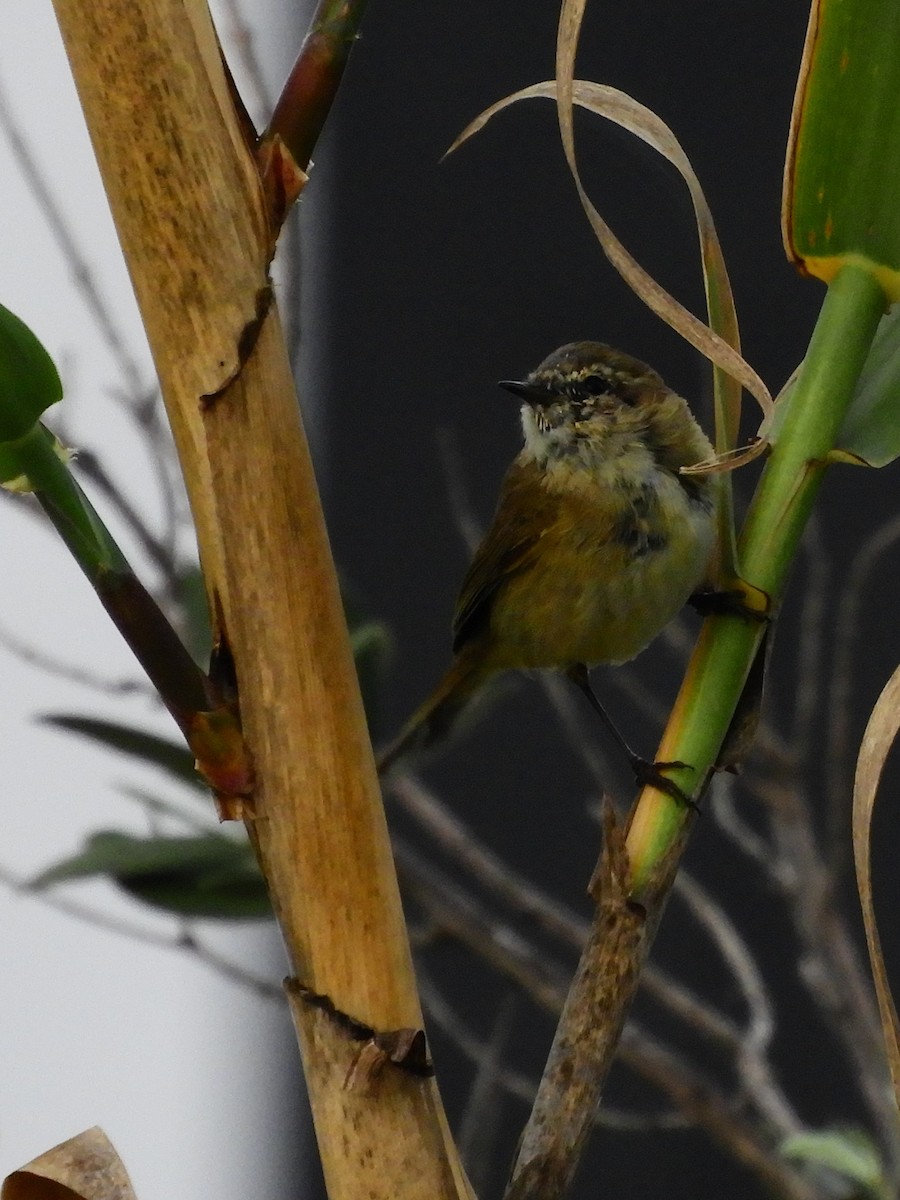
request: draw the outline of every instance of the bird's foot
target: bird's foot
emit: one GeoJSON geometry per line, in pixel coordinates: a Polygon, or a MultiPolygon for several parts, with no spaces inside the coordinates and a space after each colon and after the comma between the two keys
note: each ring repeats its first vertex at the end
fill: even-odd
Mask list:
{"type": "Polygon", "coordinates": [[[747,621],[767,623],[772,619],[768,611],[770,604],[768,596],[758,588],[748,590],[744,586],[730,589],[701,591],[690,596],[688,602],[701,617],[716,616],[737,616],[747,621]]]}
{"type": "Polygon", "coordinates": [[[651,762],[633,754],[630,759],[632,769],[637,783],[640,787],[651,786],[662,792],[695,811],[699,811],[698,805],[671,779],[664,775],[662,771],[688,768],[689,765],[679,760],[651,762]]]}

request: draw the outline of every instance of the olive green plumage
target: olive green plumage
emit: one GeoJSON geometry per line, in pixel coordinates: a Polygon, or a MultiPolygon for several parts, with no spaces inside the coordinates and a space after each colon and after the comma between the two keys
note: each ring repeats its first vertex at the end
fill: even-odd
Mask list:
{"type": "Polygon", "coordinates": [[[525,444],[503,481],[495,515],[463,582],[453,623],[455,661],[435,690],[378,762],[382,773],[410,751],[428,745],[444,734],[474,693],[496,672],[512,669],[570,669],[578,664],[621,663],[641,652],[706,580],[714,543],[715,476],[681,476],[678,469],[709,457],[713,450],[685,404],[650,367],[600,342],[576,342],[558,349],[523,381],[501,384],[523,399],[521,414],[525,444]]]}

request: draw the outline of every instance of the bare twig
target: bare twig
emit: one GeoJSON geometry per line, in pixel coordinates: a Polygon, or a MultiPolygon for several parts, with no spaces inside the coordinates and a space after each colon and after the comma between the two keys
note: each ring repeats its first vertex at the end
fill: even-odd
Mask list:
{"type": "Polygon", "coordinates": [[[283,989],[279,983],[257,976],[213,950],[199,939],[191,926],[184,924],[175,936],[155,932],[142,925],[112,916],[108,913],[59,894],[56,890],[45,889],[37,890],[5,867],[0,866],[0,882],[15,892],[29,897],[48,907],[93,927],[110,932],[136,943],[187,954],[221,977],[265,999],[284,1001],[283,989]]]}
{"type": "Polygon", "coordinates": [[[635,989],[647,928],[644,909],[629,902],[630,869],[623,838],[611,806],[604,813],[603,849],[592,889],[596,903],[595,916],[559,1021],[535,1101],[521,1139],[506,1196],[508,1200],[535,1200],[539,1197],[565,1195],[573,1176],[600,1099],[601,1089],[624,1026],[625,1011],[616,998],[635,989]]]}
{"type": "Polygon", "coordinates": [[[244,74],[254,93],[254,102],[259,109],[267,115],[271,112],[273,102],[271,93],[266,83],[260,60],[257,53],[253,30],[247,21],[237,0],[223,0],[223,5],[231,24],[228,40],[235,48],[239,57],[244,74]]]}
{"type": "Polygon", "coordinates": [[[0,627],[0,646],[23,662],[58,678],[111,695],[130,695],[134,694],[157,695],[146,680],[105,678],[94,672],[65,662],[30,644],[4,628],[0,627]]]}
{"type": "Polygon", "coordinates": [[[540,672],[539,681],[553,708],[560,726],[571,748],[578,754],[592,778],[604,793],[611,777],[611,766],[606,756],[596,748],[596,739],[588,737],[580,710],[582,705],[569,682],[558,675],[550,672],[540,672]]]}
{"type": "Polygon", "coordinates": [[[756,791],[769,805],[778,856],[795,868],[778,876],[802,950],[798,970],[810,996],[852,1063],[851,1073],[869,1109],[884,1157],[893,1176],[900,1173],[900,1131],[885,1059],[882,1034],[868,976],[845,920],[834,905],[833,881],[816,843],[808,803],[800,790],[767,778],[758,782],[756,791]]]}
{"type": "Polygon", "coordinates": [[[131,353],[127,340],[122,334],[112,311],[97,284],[93,270],[83,256],[55,198],[54,192],[38,165],[37,160],[14,115],[7,96],[0,89],[0,127],[5,135],[21,172],[58,245],[63,259],[69,266],[73,280],[95,322],[98,329],[127,383],[129,391],[136,396],[144,394],[146,387],[143,370],[131,353]]]}
{"type": "Polygon", "coordinates": [[[793,869],[779,858],[771,842],[751,828],[743,819],[738,811],[734,776],[727,776],[720,780],[720,786],[716,789],[710,809],[715,821],[730,840],[768,877],[783,883],[778,877],[785,872],[792,873],[793,869]]]}
{"type": "Polygon", "coordinates": [[[394,838],[394,847],[399,875],[406,891],[424,908],[434,926],[444,934],[467,946],[502,975],[517,982],[539,1007],[550,1013],[558,1013],[566,990],[568,972],[559,964],[540,952],[506,922],[498,918],[402,839],[394,838]]]}
{"type": "Polygon", "coordinates": [[[468,553],[474,555],[484,534],[484,526],[475,513],[463,469],[463,460],[455,432],[451,427],[441,426],[437,432],[437,445],[449,501],[451,514],[458,533],[468,553]]]}
{"type": "MultiPolygon", "coordinates": [[[[180,478],[168,469],[166,463],[171,442],[167,428],[162,420],[157,387],[146,380],[145,372],[131,352],[128,342],[119,327],[113,311],[105,299],[90,265],[83,255],[33,151],[13,113],[7,97],[0,88],[0,129],[5,135],[22,174],[58,246],[63,261],[67,263],[74,283],[94,321],[96,327],[117,365],[125,384],[124,393],[116,393],[150,439],[150,461],[160,477],[160,493],[169,515],[169,539],[173,536],[173,498],[180,486],[180,478]]],[[[150,537],[140,520],[136,528],[145,542],[150,537]]]]}
{"type": "Polygon", "coordinates": [[[736,1048],[736,1064],[742,1085],[764,1117],[783,1137],[801,1130],[803,1125],[784,1093],[778,1085],[766,1055],[775,1031],[775,1017],[768,989],[755,959],[746,943],[724,911],[698,883],[684,872],[679,872],[673,889],[687,904],[696,920],[702,925],[716,946],[742,992],[748,1009],[749,1020],[736,1048]]]}
{"type": "Polygon", "coordinates": [[[500,1124],[501,1106],[498,1101],[501,1094],[500,1077],[502,1058],[512,1034],[516,1002],[515,994],[511,993],[498,1005],[490,1035],[484,1047],[484,1053],[477,1062],[475,1076],[460,1124],[457,1139],[461,1158],[477,1195],[485,1194],[500,1124]]]}
{"type": "Polygon", "coordinates": [[[411,774],[395,776],[390,782],[391,793],[407,814],[434,838],[443,851],[468,872],[470,878],[489,888],[495,898],[507,903],[523,915],[531,918],[570,947],[579,950],[583,944],[588,926],[586,921],[512,869],[482,843],[475,835],[438,797],[428,790],[411,774]]]}
{"type": "Polygon", "coordinates": [[[776,1195],[786,1200],[819,1200],[820,1192],[778,1155],[761,1135],[739,1116],[734,1103],[729,1103],[719,1090],[709,1085],[681,1056],[674,1054],[629,1022],[623,1034],[621,1045],[623,1052],[640,1050],[640,1065],[635,1068],[666,1093],[693,1122],[702,1127],[734,1158],[756,1173],[776,1195]]]}
{"type": "MultiPolygon", "coordinates": [[[[469,1061],[478,1066],[488,1051],[485,1042],[472,1031],[459,1013],[454,1010],[427,971],[420,971],[420,982],[423,999],[429,1018],[469,1061]]],[[[627,1111],[606,1105],[597,1113],[597,1124],[604,1128],[621,1132],[643,1132],[661,1129],[683,1129],[686,1123],[685,1119],[677,1110],[649,1114],[627,1111]]],[[[537,1087],[537,1081],[514,1069],[498,1064],[496,1081],[511,1098],[529,1106],[533,1102],[537,1087]]]]}
{"type": "Polygon", "coordinates": [[[741,990],[749,1012],[749,1021],[746,1033],[747,1041],[760,1051],[769,1045],[774,1031],[774,1018],[768,990],[756,962],[747,945],[721,907],[699,883],[684,872],[680,872],[672,889],[687,905],[694,918],[705,930],[717,949],[741,990]]]}
{"type": "MultiPolygon", "coordinates": [[[[685,986],[654,966],[645,967],[641,985],[672,1013],[704,1037],[713,1040],[732,1056],[749,1100],[783,1136],[798,1130],[802,1125],[777,1083],[766,1054],[774,1025],[774,1015],[761,976],[749,950],[729,920],[700,887],[681,872],[679,885],[683,896],[721,950],[743,989],[751,1015],[750,1027],[744,1031],[685,986]]],[[[510,906],[574,949],[582,949],[590,924],[525,878],[480,843],[475,834],[433,794],[410,775],[395,778],[392,791],[405,810],[473,880],[490,890],[493,899],[510,906]]]]}
{"type": "MultiPolygon", "coordinates": [[[[631,1021],[620,1045],[621,1061],[676,1103],[688,1119],[706,1129],[726,1150],[759,1174],[778,1195],[790,1200],[811,1200],[815,1194],[799,1175],[785,1165],[773,1147],[753,1127],[739,1105],[728,1100],[712,1081],[692,1069],[682,1057],[662,1046],[631,1021]]],[[[550,1013],[559,1014],[566,990],[561,979],[547,987],[547,976],[536,977],[534,951],[512,929],[485,912],[460,888],[450,885],[423,860],[408,856],[401,842],[400,867],[408,882],[413,875],[417,899],[425,906],[435,929],[462,941],[501,974],[520,984],[536,1003],[550,1013]]],[[[488,1051],[482,1039],[473,1034],[426,975],[422,989],[431,1017],[471,1061],[479,1063],[488,1051]]],[[[605,1109],[596,1116],[602,1125],[622,1129],[673,1126],[682,1120],[674,1115],[639,1117],[605,1109]]],[[[534,1098],[534,1084],[520,1074],[498,1064],[495,1080],[507,1093],[528,1104],[534,1098]]]]}

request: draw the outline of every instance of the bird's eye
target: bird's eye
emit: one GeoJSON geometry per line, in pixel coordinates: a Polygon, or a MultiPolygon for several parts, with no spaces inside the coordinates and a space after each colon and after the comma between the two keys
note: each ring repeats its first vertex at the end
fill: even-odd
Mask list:
{"type": "Polygon", "coordinates": [[[604,375],[595,374],[582,377],[569,383],[565,390],[569,397],[573,400],[587,401],[608,393],[610,389],[609,381],[604,375]]]}
{"type": "Polygon", "coordinates": [[[600,395],[609,391],[609,379],[603,375],[594,374],[586,376],[579,381],[578,388],[581,393],[585,395],[592,396],[600,395]]]}

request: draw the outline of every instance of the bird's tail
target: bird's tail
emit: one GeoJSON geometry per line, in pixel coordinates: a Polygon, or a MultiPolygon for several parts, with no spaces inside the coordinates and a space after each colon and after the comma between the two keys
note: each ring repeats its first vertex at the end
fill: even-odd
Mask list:
{"type": "Polygon", "coordinates": [[[378,775],[384,777],[397,762],[411,753],[425,749],[447,734],[459,714],[483,684],[490,672],[463,654],[453,664],[432,693],[405,725],[398,736],[377,758],[378,775]]]}

